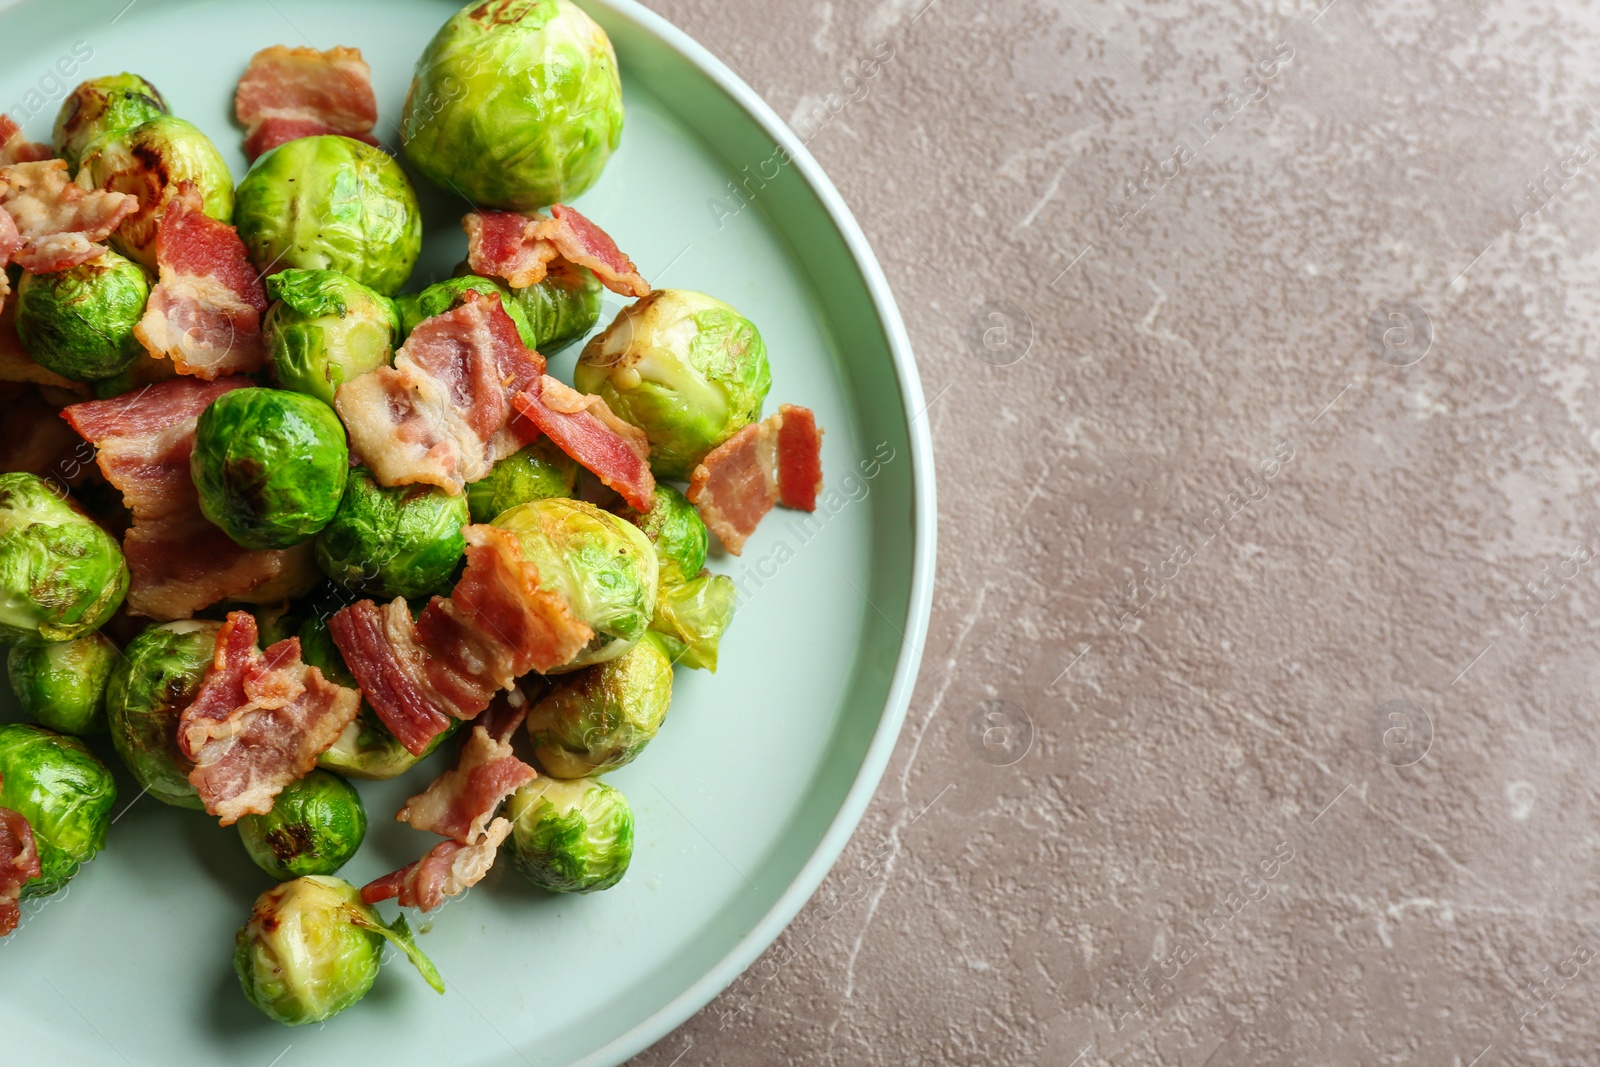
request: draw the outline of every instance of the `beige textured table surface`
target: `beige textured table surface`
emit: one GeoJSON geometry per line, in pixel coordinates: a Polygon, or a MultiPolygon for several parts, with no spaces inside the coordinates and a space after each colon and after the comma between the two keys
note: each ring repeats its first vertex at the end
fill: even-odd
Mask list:
{"type": "Polygon", "coordinates": [[[928,397],[938,465],[939,583],[929,644],[903,737],[866,820],[820,893],[748,975],[635,1063],[645,1067],[760,1064],[1583,1065],[1600,1063],[1596,698],[1600,685],[1600,385],[1593,372],[1600,303],[1600,8],[1516,0],[1295,3],[916,0],[650,0],[661,13],[717,52],[803,134],[870,235],[907,320],[928,397]]]}

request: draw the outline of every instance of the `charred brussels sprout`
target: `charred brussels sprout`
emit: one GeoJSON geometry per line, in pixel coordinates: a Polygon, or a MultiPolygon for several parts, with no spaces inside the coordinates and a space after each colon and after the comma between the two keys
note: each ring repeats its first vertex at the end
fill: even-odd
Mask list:
{"type": "Polygon", "coordinates": [[[213,621],[187,620],[150,626],[128,643],[108,680],[106,696],[107,723],[114,748],[138,784],[153,798],[173,806],[201,810],[203,806],[188,776],[193,767],[177,748],[177,720],[195,697],[214,658],[215,638],[222,624],[213,621]]]}
{"type": "Polygon", "coordinates": [[[513,822],[512,834],[504,845],[513,867],[534,884],[551,892],[586,893],[607,889],[618,883],[627,871],[633,850],[634,819],[630,804],[621,792],[599,780],[586,778],[568,781],[540,778],[520,788],[507,801],[507,815],[513,822]]]}
{"type": "Polygon", "coordinates": [[[312,537],[327,525],[339,508],[349,470],[347,442],[343,426],[331,407],[306,394],[261,388],[241,388],[221,395],[206,408],[197,421],[191,471],[203,514],[241,546],[254,549],[289,548],[312,537]]]}
{"type": "Polygon", "coordinates": [[[271,812],[265,815],[245,815],[238,822],[240,836],[252,860],[267,873],[282,881],[305,875],[324,875],[336,872],[357,852],[366,832],[366,814],[359,794],[345,780],[325,770],[316,769],[283,789],[274,800],[271,812]]]}
{"type": "Polygon", "coordinates": [[[390,299],[334,270],[290,269],[275,274],[266,280],[266,290],[273,302],[263,324],[263,338],[275,379],[281,387],[313,396],[330,405],[340,384],[384,366],[390,361],[400,322],[390,299]]]}
{"type": "Polygon", "coordinates": [[[347,588],[390,599],[397,597],[415,598],[444,591],[466,548],[462,529],[470,520],[466,496],[454,495],[429,485],[410,485],[385,488],[364,468],[356,467],[350,473],[339,509],[315,541],[318,564],[329,578],[347,588]]]}
{"type": "Polygon", "coordinates": [[[651,544],[637,526],[585,502],[561,498],[551,498],[519,505],[496,517],[493,524],[516,535],[524,558],[537,567],[541,582],[561,592],[577,617],[596,632],[588,647],[558,670],[569,670],[617,658],[636,644],[647,628],[657,600],[658,564],[651,544]]]}
{"type": "Polygon", "coordinates": [[[566,779],[606,773],[632,761],[658,732],[670,706],[673,665],[653,640],[642,640],[617,659],[592,666],[557,681],[552,690],[531,708],[525,725],[541,770],[554,777],[566,779]]]}
{"type": "Polygon", "coordinates": [[[234,967],[247,999],[271,1019],[289,1026],[325,1021],[361,999],[373,985],[386,939],[404,952],[431,987],[442,994],[445,986],[433,965],[416,945],[403,916],[386,925],[371,906],[364,904],[356,887],[336,877],[306,876],[280,884],[257,897],[249,921],[236,933],[234,967]]]}
{"type": "Polygon", "coordinates": [[[113,643],[100,633],[92,633],[73,640],[40,645],[19,645],[12,648],[8,658],[8,675],[13,690],[22,708],[44,726],[62,733],[82,736],[102,730],[105,725],[105,696],[110,674],[121,656],[113,643]]]}
{"type": "Polygon", "coordinates": [[[415,192],[400,166],[380,149],[346,137],[326,135],[291,140],[262,156],[238,186],[235,224],[256,266],[335,270],[386,296],[393,296],[405,284],[418,257],[421,243],[421,215],[415,192]]]}
{"type": "Polygon", "coordinates": [[[35,838],[42,874],[24,884],[21,895],[25,898],[49,894],[64,886],[76,873],[80,865],[92,859],[104,845],[117,793],[111,772],[76,738],[64,737],[41,728],[27,725],[0,726],[0,805],[18,812],[27,819],[35,838]]]}
{"type": "Polygon", "coordinates": [[[470,291],[500,296],[503,307],[515,325],[522,343],[533,350],[538,348],[538,338],[509,287],[497,280],[474,275],[464,275],[436,283],[418,293],[397,298],[396,304],[399,314],[402,337],[407,336],[424,320],[446,312],[456,306],[463,294],[470,291]]]}
{"type": "Polygon", "coordinates": [[[704,294],[685,290],[658,290],[624,309],[613,323],[585,346],[573,379],[578,390],[600,395],[617,415],[644,430],[651,444],[650,467],[660,477],[686,481],[706,453],[758,418],[770,385],[770,371],[764,342],[753,324],[728,305],[704,294]]]}
{"type": "Polygon", "coordinates": [[[89,382],[119,374],[145,351],[132,332],[144,312],[150,289],[146,273],[139,265],[109,249],[95,259],[64,271],[46,274],[23,273],[16,294],[16,322],[18,333],[29,354],[41,365],[71,380],[89,382]]]}
{"type": "Polygon", "coordinates": [[[654,490],[652,508],[645,514],[625,505],[619,511],[620,515],[640,528],[655,547],[663,582],[672,577],[682,581],[699,574],[704,567],[708,545],[708,531],[696,508],[675,488],[658,484],[654,490]]]}
{"type": "Polygon", "coordinates": [[[651,625],[651,636],[659,640],[672,663],[715,673],[717,666],[720,639],[730,623],[736,606],[737,592],[733,580],[725,575],[703,571],[696,577],[685,582],[674,578],[662,580],[655,613],[651,625]]]}
{"type": "Polygon", "coordinates": [[[53,129],[53,144],[58,154],[76,171],[85,147],[102,135],[132,129],[147,121],[169,113],[169,108],[159,91],[142,77],[128,72],[86,80],[79,84],[64,101],[56,117],[53,129]]]}
{"type": "Polygon", "coordinates": [[[439,30],[419,60],[403,111],[402,140],[407,157],[426,178],[481,205],[521,211],[572,199],[591,187],[620,141],[624,116],[615,54],[605,33],[570,0],[492,0],[462,9],[439,30]]]}
{"type": "Polygon", "coordinates": [[[130,129],[108,131],[85,148],[77,181],[87,187],[135,194],[140,205],[109,238],[115,248],[149,270],[156,270],[155,241],[161,218],[181,182],[191,182],[202,195],[204,214],[225,222],[233,220],[234,190],[231,173],[217,149],[195,125],[174,116],[161,115],[130,129]]]}
{"type": "MultiPolygon", "coordinates": [[[[318,757],[318,766],[351,777],[370,780],[386,780],[404,773],[438,748],[462,723],[454,719],[451,725],[433,740],[423,754],[414,757],[383,724],[364,699],[357,719],[347,726],[336,742],[318,757]]],[[[323,619],[313,617],[300,629],[303,662],[320,669],[327,679],[351,689],[359,686],[346,666],[323,619]]]]}
{"type": "Polygon", "coordinates": [[[72,640],[98,629],[119,607],[128,588],[129,574],[120,546],[110,535],[38,477],[25,473],[0,474],[0,643],[34,643],[72,640]]]}
{"type": "Polygon", "coordinates": [[[495,464],[488,476],[467,486],[466,495],[473,523],[488,523],[502,513],[519,504],[555,497],[572,497],[578,476],[578,464],[544,437],[495,464]]]}

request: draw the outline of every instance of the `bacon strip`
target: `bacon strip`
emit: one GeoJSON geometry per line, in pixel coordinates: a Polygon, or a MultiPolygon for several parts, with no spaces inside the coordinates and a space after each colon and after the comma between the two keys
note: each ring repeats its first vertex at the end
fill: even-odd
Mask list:
{"type": "Polygon", "coordinates": [[[415,829],[437,833],[468,845],[479,838],[504,799],[520,787],[538,777],[534,769],[517,758],[508,742],[495,740],[483,725],[476,725],[461,752],[456,767],[436,778],[423,793],[411,797],[396,815],[397,821],[408,823],[415,829]]]}
{"type": "Polygon", "coordinates": [[[378,717],[413,754],[420,754],[453,719],[471,719],[487,708],[497,691],[511,688],[519,676],[566,664],[593,639],[593,631],[574,616],[563,595],[540,586],[537,567],[523,559],[515,536],[494,526],[476,525],[465,527],[467,568],[449,598],[434,597],[415,623],[403,599],[381,608],[368,599],[342,609],[328,622],[333,639],[378,717]]]}
{"type": "Polygon", "coordinates": [[[156,241],[159,281],[151,293],[143,316],[133,330],[137,339],[155,358],[170,358],[178,372],[211,381],[224,375],[255,372],[264,364],[265,352],[260,330],[261,318],[268,306],[264,288],[234,227],[205,215],[202,196],[191,183],[182,183],[161,219],[156,241]]]}
{"type": "Polygon", "coordinates": [[[252,161],[275,146],[300,137],[330,134],[350,136],[376,146],[378,142],[370,135],[378,116],[376,99],[371,85],[370,70],[358,49],[342,47],[321,51],[307,47],[290,48],[277,45],[257,52],[252,58],[235,92],[235,114],[248,131],[244,152],[252,161]]]}
{"type": "Polygon", "coordinates": [[[21,918],[19,903],[22,889],[26,882],[41,875],[41,866],[33,833],[26,817],[13,810],[0,806],[0,936],[9,935],[17,926],[21,918]]]}
{"type": "Polygon", "coordinates": [[[644,513],[652,507],[655,481],[647,461],[650,446],[643,432],[614,415],[601,397],[578,393],[546,374],[514,397],[512,404],[522,416],[550,438],[565,453],[599,477],[604,484],[623,495],[630,505],[644,513]]]}
{"type": "Polygon", "coordinates": [[[21,240],[11,260],[34,273],[60,272],[93,259],[106,251],[101,243],[138,207],[137,198],[127,193],[86,190],[70,181],[67,162],[57,159],[16,163],[0,167],[0,205],[14,224],[21,240]]]}
{"type": "Polygon", "coordinates": [[[745,542],[765,515],[777,504],[806,511],[815,510],[816,497],[822,486],[820,447],[822,432],[817,428],[812,411],[803,407],[781,404],[779,412],[761,422],[748,425],[706,455],[692,473],[687,497],[731,554],[739,555],[745,542]]]}
{"type": "Polygon", "coordinates": [[[479,480],[500,460],[534,439],[533,428],[513,418],[511,398],[544,373],[544,359],[525,347],[497,295],[468,291],[456,307],[417,325],[397,354],[393,365],[358,377],[340,387],[334,403],[347,429],[352,454],[385,486],[420,483],[433,484],[457,495],[467,482],[479,480]]]}
{"type": "Polygon", "coordinates": [[[126,602],[131,613],[161,620],[182,619],[223,599],[266,593],[275,585],[292,584],[316,566],[303,547],[283,551],[242,549],[202,516],[190,473],[195,423],[200,413],[217,397],[231,390],[255,384],[245,377],[231,377],[208,383],[191,378],[174,378],[113,399],[75,404],[60,413],[78,433],[97,448],[97,465],[133,513],[133,525],[123,540],[132,578],[126,602]]]}
{"type": "Polygon", "coordinates": [[[507,819],[497,818],[490,823],[481,839],[473,844],[465,845],[456,841],[441,842],[428,852],[422,859],[368,884],[362,890],[362,900],[369,904],[396,898],[401,906],[414,907],[424,912],[440,907],[446,897],[457,895],[479,882],[491,868],[500,845],[511,832],[512,825],[507,819]]]}
{"type": "Polygon", "coordinates": [[[246,814],[270,813],[274,797],[286,786],[307,774],[360,711],[360,692],[327,681],[319,669],[302,663],[298,637],[277,642],[263,653],[257,649],[257,626],[252,614],[233,611],[217,635],[214,662],[192,703],[181,714],[178,727],[178,747],[196,766],[189,776],[209,813],[218,816],[224,827],[246,814]]]}
{"type": "Polygon", "coordinates": [[[553,271],[570,270],[574,265],[590,269],[606,288],[625,296],[641,297],[649,295],[651,288],[631,261],[604,231],[571,207],[559,204],[552,206],[550,218],[536,212],[525,214],[496,211],[475,211],[462,218],[469,241],[469,266],[480,275],[503,278],[515,289],[535,285],[553,271]]]}
{"type": "Polygon", "coordinates": [[[7,114],[0,113],[0,166],[8,166],[16,163],[44,161],[50,159],[54,154],[51,146],[27,141],[21,134],[20,126],[7,114]]]}

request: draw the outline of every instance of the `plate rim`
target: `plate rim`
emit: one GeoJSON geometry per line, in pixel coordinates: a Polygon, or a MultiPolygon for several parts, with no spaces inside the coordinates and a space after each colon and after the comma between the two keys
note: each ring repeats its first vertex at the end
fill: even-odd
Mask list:
{"type": "Polygon", "coordinates": [[[855,216],[808,148],[764,99],[713,53],[673,23],[635,0],[574,0],[579,6],[602,8],[640,27],[701,71],[787,153],[797,172],[816,194],[860,272],[886,337],[907,423],[911,462],[912,528],[912,570],[901,644],[883,713],[856,776],[831,822],[797,875],[751,930],[716,964],[668,1002],[612,1040],[573,1063],[571,1067],[614,1067],[667,1037],[743,974],[797,916],[842,854],[876,792],[903,727],[927,637],[934,585],[937,521],[933,450],[923,391],[909,336],[884,272],[855,216]]]}

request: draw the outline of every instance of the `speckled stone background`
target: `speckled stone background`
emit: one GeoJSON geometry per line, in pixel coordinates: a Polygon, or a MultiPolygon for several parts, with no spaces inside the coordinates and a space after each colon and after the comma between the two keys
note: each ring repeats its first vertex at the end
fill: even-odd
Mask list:
{"type": "Polygon", "coordinates": [[[910,0],[651,0],[652,6],[720,55],[801,131],[869,233],[906,316],[931,408],[941,510],[936,613],[907,727],[869,815],[820,893],[749,974],[635,1063],[641,1067],[760,1064],[1582,1065],[1600,1063],[1595,697],[1600,679],[1600,385],[1593,372],[1600,318],[1600,7],[1521,0],[1333,0],[1329,3],[910,0]]]}

